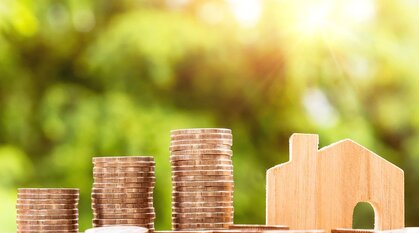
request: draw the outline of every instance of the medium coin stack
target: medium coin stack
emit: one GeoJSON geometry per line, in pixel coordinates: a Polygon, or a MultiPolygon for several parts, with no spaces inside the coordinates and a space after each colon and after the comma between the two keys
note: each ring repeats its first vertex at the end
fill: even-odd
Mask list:
{"type": "Polygon", "coordinates": [[[232,153],[232,133],[230,129],[210,128],[203,129],[191,129],[175,130],[171,131],[170,159],[172,168],[172,230],[200,230],[227,229],[233,222],[234,209],[233,208],[233,191],[234,185],[233,176],[232,153]]]}
{"type": "Polygon", "coordinates": [[[155,165],[154,158],[149,156],[127,156],[123,157],[93,157],[93,173],[94,181],[92,191],[92,206],[94,217],[92,226],[97,227],[117,225],[135,226],[144,227],[154,231],[155,213],[153,203],[153,191],[155,183],[155,174],[154,176],[155,165]]]}
{"type": "Polygon", "coordinates": [[[17,225],[17,232],[23,233],[26,232],[78,232],[78,211],[79,189],[51,188],[19,188],[16,207],[17,211],[17,217],[16,221],[17,225]]]}

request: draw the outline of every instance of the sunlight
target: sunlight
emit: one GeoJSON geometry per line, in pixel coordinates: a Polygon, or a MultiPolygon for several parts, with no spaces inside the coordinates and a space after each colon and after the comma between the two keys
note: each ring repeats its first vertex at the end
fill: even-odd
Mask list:
{"type": "Polygon", "coordinates": [[[261,4],[260,0],[248,0],[244,1],[238,0],[228,0],[228,2],[233,12],[235,17],[239,24],[245,27],[252,27],[256,25],[259,20],[261,12],[261,4]]]}

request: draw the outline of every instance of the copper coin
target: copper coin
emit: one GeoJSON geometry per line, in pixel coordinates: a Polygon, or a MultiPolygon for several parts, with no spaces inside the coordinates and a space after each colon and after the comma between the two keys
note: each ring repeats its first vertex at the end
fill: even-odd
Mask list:
{"type": "Polygon", "coordinates": [[[64,230],[77,230],[78,228],[78,224],[60,225],[22,225],[18,224],[17,227],[18,230],[36,230],[40,231],[47,230],[55,230],[59,231],[64,230]]]}
{"type": "Polygon", "coordinates": [[[100,210],[103,209],[116,209],[135,208],[151,208],[153,207],[153,203],[151,202],[144,202],[142,203],[124,203],[108,204],[104,204],[92,203],[93,210],[94,209],[100,210]]]}
{"type": "Polygon", "coordinates": [[[196,218],[203,219],[210,218],[208,219],[215,218],[230,218],[233,216],[233,212],[202,212],[200,213],[172,213],[172,218],[181,219],[179,218],[188,219],[192,219],[196,218]]]}
{"type": "Polygon", "coordinates": [[[172,173],[175,176],[191,176],[212,175],[218,175],[216,176],[225,175],[233,175],[233,171],[231,170],[208,170],[190,171],[179,171],[173,170],[172,173]]]}
{"type": "Polygon", "coordinates": [[[94,182],[101,183],[148,183],[155,182],[156,179],[153,177],[148,178],[142,177],[132,177],[114,178],[108,178],[98,177],[94,177],[94,182]]]}
{"type": "Polygon", "coordinates": [[[225,181],[219,180],[215,181],[173,181],[172,184],[175,187],[184,186],[193,187],[197,186],[204,187],[223,187],[227,186],[228,187],[232,185],[234,185],[234,181],[230,180],[225,181]]]}
{"type": "Polygon", "coordinates": [[[228,165],[232,166],[233,163],[231,158],[229,158],[227,159],[208,160],[186,160],[170,161],[172,167],[183,166],[214,166],[212,165],[221,166],[228,165]]]}
{"type": "Polygon", "coordinates": [[[210,212],[232,212],[234,211],[234,207],[230,206],[231,207],[172,207],[172,214],[175,213],[193,213],[210,212]]]}
{"type": "Polygon", "coordinates": [[[218,197],[222,196],[225,197],[229,197],[233,196],[233,191],[218,191],[208,192],[210,191],[202,192],[203,191],[199,192],[200,191],[194,192],[182,192],[172,191],[172,195],[178,196],[181,197],[213,197],[211,196],[218,197]]]}
{"type": "Polygon", "coordinates": [[[95,224],[104,225],[112,225],[129,224],[148,224],[154,221],[151,219],[93,219],[93,223],[95,224]]]}
{"type": "Polygon", "coordinates": [[[152,207],[145,207],[143,208],[114,208],[96,208],[94,209],[96,213],[107,214],[122,214],[141,213],[155,213],[155,209],[152,207]]]}
{"type": "Polygon", "coordinates": [[[100,193],[105,194],[120,193],[124,193],[128,194],[133,193],[149,193],[153,192],[153,188],[151,187],[149,188],[92,188],[92,193],[96,193],[98,194],[100,193]]]}
{"type": "Polygon", "coordinates": [[[90,195],[95,198],[110,199],[118,199],[135,198],[148,198],[153,197],[153,193],[152,192],[148,193],[94,193],[94,192],[90,195]]]}
{"type": "Polygon", "coordinates": [[[94,162],[107,162],[111,161],[120,162],[124,162],[139,161],[137,162],[145,161],[152,162],[154,161],[154,157],[152,156],[106,156],[104,157],[93,157],[92,160],[94,162]]]}
{"type": "Polygon", "coordinates": [[[172,218],[172,222],[175,223],[181,223],[179,224],[188,223],[216,223],[231,222],[233,219],[233,217],[227,217],[223,218],[219,217],[220,218],[172,218]]]}
{"type": "Polygon", "coordinates": [[[25,225],[68,225],[77,224],[79,220],[75,219],[64,219],[46,220],[27,220],[17,219],[16,222],[20,225],[24,224],[25,225]]]}
{"type": "Polygon", "coordinates": [[[78,214],[78,209],[44,209],[40,210],[32,209],[17,209],[17,214],[22,215],[61,215],[72,214],[70,215],[78,214]]]}
{"type": "Polygon", "coordinates": [[[219,144],[184,144],[178,145],[174,144],[169,147],[169,151],[175,152],[178,151],[193,150],[212,149],[231,150],[231,145],[219,144]]]}
{"type": "Polygon", "coordinates": [[[136,204],[141,203],[152,202],[152,197],[148,198],[135,198],[117,199],[107,199],[93,198],[92,196],[92,203],[99,204],[136,204]]]}
{"type": "Polygon", "coordinates": [[[79,194],[34,194],[22,193],[18,193],[18,199],[55,199],[64,200],[62,199],[69,200],[78,200],[79,198],[79,194]]]}
{"type": "Polygon", "coordinates": [[[170,133],[171,135],[188,134],[196,134],[213,133],[221,133],[232,134],[232,133],[231,129],[221,128],[191,128],[189,129],[181,129],[171,130],[170,133]]]}
{"type": "Polygon", "coordinates": [[[282,225],[265,225],[247,224],[235,224],[230,226],[229,225],[229,229],[233,229],[249,231],[257,231],[274,230],[288,230],[289,228],[288,226],[282,225]]]}
{"type": "MultiPolygon", "coordinates": [[[[39,230],[17,230],[17,233],[39,233],[39,230]]],[[[65,233],[77,233],[79,232],[78,229],[74,229],[76,230],[61,230],[58,232],[65,233]]],[[[57,233],[57,230],[42,230],[42,233],[57,233]]]]}
{"type": "Polygon", "coordinates": [[[154,173],[155,167],[145,166],[141,167],[139,166],[121,167],[115,166],[99,167],[95,167],[94,165],[93,169],[93,173],[112,173],[131,172],[150,172],[154,173]]]}
{"type": "Polygon", "coordinates": [[[75,188],[19,188],[18,190],[18,194],[79,194],[79,189],[75,188]]]}
{"type": "Polygon", "coordinates": [[[100,183],[94,182],[93,184],[93,188],[153,188],[155,184],[155,182],[147,183],[100,183]]]}
{"type": "Polygon", "coordinates": [[[174,146],[191,145],[200,145],[204,144],[209,145],[222,145],[231,147],[227,149],[230,149],[233,144],[233,141],[230,139],[191,139],[189,140],[173,140],[170,142],[170,146],[174,146]]]}
{"type": "Polygon", "coordinates": [[[71,219],[78,219],[78,214],[73,214],[55,215],[31,215],[17,214],[17,219],[26,220],[48,220],[71,219]]]}
{"type": "MultiPolygon", "coordinates": [[[[137,226],[147,228],[148,228],[150,233],[151,232],[154,230],[154,223],[142,224],[124,224],[120,223],[116,225],[121,226],[137,226]]],[[[104,224],[92,223],[92,224],[94,228],[98,227],[113,226],[116,224],[104,224]]]]}
{"type": "Polygon", "coordinates": [[[172,141],[182,140],[201,139],[228,139],[232,140],[233,137],[232,134],[218,133],[204,133],[202,134],[183,134],[171,135],[171,137],[170,137],[172,141]]]}
{"type": "Polygon", "coordinates": [[[233,197],[232,196],[226,197],[221,196],[219,197],[214,196],[208,197],[188,197],[172,196],[172,200],[176,202],[224,202],[233,201],[233,197]]]}
{"type": "Polygon", "coordinates": [[[18,198],[17,200],[17,204],[30,204],[35,205],[54,204],[71,204],[75,205],[78,204],[78,200],[64,199],[22,199],[18,198]]]}
{"type": "Polygon", "coordinates": [[[186,186],[173,186],[172,189],[173,191],[182,192],[190,192],[211,191],[234,191],[234,186],[232,183],[231,185],[219,186],[210,187],[202,186],[194,186],[190,187],[186,186]]]}
{"type": "Polygon", "coordinates": [[[172,166],[172,171],[176,172],[187,171],[205,171],[220,170],[229,171],[233,171],[233,166],[231,165],[190,165],[188,166],[172,166]]]}
{"type": "Polygon", "coordinates": [[[234,152],[230,149],[200,149],[196,150],[191,150],[173,151],[172,150],[171,155],[230,155],[230,157],[233,153],[234,152]]]}
{"type": "Polygon", "coordinates": [[[16,204],[16,208],[22,210],[41,210],[58,209],[56,210],[63,209],[77,209],[78,204],[16,204]]]}
{"type": "Polygon", "coordinates": [[[176,161],[183,161],[198,160],[203,161],[219,161],[217,160],[224,161],[230,159],[231,161],[231,157],[228,155],[172,155],[169,157],[171,162],[176,161]]]}
{"type": "Polygon", "coordinates": [[[229,227],[229,225],[231,225],[233,224],[232,220],[231,222],[219,223],[187,223],[183,224],[177,223],[173,223],[172,225],[174,229],[184,230],[189,229],[225,229],[229,227]]]}
{"type": "Polygon", "coordinates": [[[114,178],[121,177],[153,177],[155,176],[154,172],[94,172],[93,175],[95,177],[102,177],[107,178],[116,177],[114,178]]]}
{"type": "Polygon", "coordinates": [[[176,201],[172,203],[173,208],[174,207],[183,208],[192,208],[196,207],[200,208],[209,207],[233,207],[233,201],[228,201],[210,202],[206,201],[188,202],[176,202],[176,201]]]}
{"type": "Polygon", "coordinates": [[[172,176],[172,181],[232,181],[234,180],[233,175],[215,176],[217,175],[196,175],[192,176],[172,176]]]}
{"type": "Polygon", "coordinates": [[[98,213],[94,213],[94,215],[93,215],[95,219],[153,219],[155,218],[155,214],[153,213],[136,213],[116,214],[98,213]]]}

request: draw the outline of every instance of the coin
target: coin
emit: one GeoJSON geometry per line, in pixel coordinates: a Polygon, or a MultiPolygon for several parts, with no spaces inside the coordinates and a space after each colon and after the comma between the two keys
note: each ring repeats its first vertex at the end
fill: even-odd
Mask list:
{"type": "Polygon", "coordinates": [[[93,172],[93,176],[96,177],[110,178],[113,177],[155,177],[154,172],[93,172]]]}
{"type": "Polygon", "coordinates": [[[100,183],[94,182],[93,184],[93,188],[145,188],[154,187],[155,182],[149,183],[100,183]]]}
{"type": "Polygon", "coordinates": [[[249,231],[257,231],[274,230],[288,230],[289,228],[288,226],[282,225],[264,225],[246,224],[235,224],[229,226],[229,229],[235,229],[249,231]]]}
{"type": "Polygon", "coordinates": [[[96,203],[92,203],[92,207],[96,209],[115,209],[134,208],[151,208],[153,207],[153,203],[151,202],[143,202],[141,203],[119,203],[111,204],[103,203],[105,204],[96,203]]]}
{"type": "Polygon", "coordinates": [[[210,175],[199,175],[201,176],[195,175],[197,176],[172,176],[172,181],[233,181],[233,176],[231,175],[220,176],[210,175]]]}
{"type": "Polygon", "coordinates": [[[71,225],[79,223],[77,219],[52,219],[44,220],[46,219],[40,220],[29,220],[17,219],[16,221],[20,226],[21,224],[28,225],[71,225]]]}
{"type": "MultiPolygon", "coordinates": [[[[39,230],[17,230],[17,233],[39,233],[39,230]]],[[[71,233],[77,233],[79,232],[78,229],[74,229],[76,230],[60,230],[60,232],[71,233]]],[[[43,233],[55,233],[58,231],[56,230],[42,230],[43,233]]]]}
{"type": "Polygon", "coordinates": [[[207,176],[213,175],[211,176],[218,175],[232,175],[234,171],[230,170],[224,170],[218,169],[220,170],[206,170],[188,171],[181,171],[173,170],[172,174],[175,176],[192,176],[209,175],[207,176]]]}
{"type": "Polygon", "coordinates": [[[138,213],[120,214],[114,214],[98,213],[94,213],[94,218],[97,219],[153,219],[155,218],[155,214],[153,213],[138,213]]]}
{"type": "Polygon", "coordinates": [[[219,223],[187,223],[183,224],[175,223],[172,224],[173,228],[177,230],[178,229],[182,230],[191,229],[225,229],[229,227],[229,225],[233,224],[232,220],[231,222],[219,223]]]}
{"type": "Polygon", "coordinates": [[[187,171],[207,171],[216,170],[233,171],[233,166],[231,165],[188,165],[184,166],[172,166],[172,171],[176,172],[187,171]]]}
{"type": "Polygon", "coordinates": [[[230,206],[231,207],[172,207],[172,213],[192,213],[209,212],[230,212],[234,211],[234,207],[230,206]]]}
{"type": "Polygon", "coordinates": [[[16,204],[16,208],[22,210],[41,210],[66,209],[76,209],[78,205],[76,204],[16,204]]]}
{"type": "Polygon", "coordinates": [[[40,231],[47,230],[55,230],[59,231],[64,230],[77,230],[78,228],[78,224],[71,224],[65,225],[67,224],[61,225],[22,225],[18,224],[17,227],[18,230],[36,230],[40,231]]]}
{"type": "Polygon", "coordinates": [[[219,160],[188,160],[170,161],[172,169],[173,169],[174,171],[175,167],[196,166],[232,166],[232,162],[231,158],[226,160],[225,159],[219,160]]]}
{"type": "Polygon", "coordinates": [[[142,177],[131,177],[113,178],[108,178],[98,177],[94,177],[94,182],[101,183],[150,183],[155,182],[156,179],[153,177],[148,178],[142,177]]]}
{"type": "Polygon", "coordinates": [[[112,225],[129,224],[148,224],[154,221],[151,219],[93,219],[93,223],[95,224],[104,225],[112,225]]]}
{"type": "Polygon", "coordinates": [[[42,220],[67,219],[78,219],[78,214],[74,214],[52,215],[30,215],[18,214],[17,217],[17,219],[26,220],[42,220]]]}
{"type": "Polygon", "coordinates": [[[233,191],[204,191],[198,192],[200,191],[194,192],[182,192],[174,191],[173,190],[172,195],[174,195],[182,197],[221,197],[221,196],[225,197],[229,197],[233,196],[233,191]]]}
{"type": "Polygon", "coordinates": [[[205,218],[176,218],[172,217],[172,221],[176,223],[182,224],[185,223],[221,223],[234,220],[233,219],[233,217],[225,217],[205,218]]]}
{"type": "Polygon", "coordinates": [[[232,146],[233,144],[233,143],[232,139],[189,139],[185,140],[172,140],[170,144],[170,146],[186,145],[199,144],[218,145],[225,145],[232,146]]]}
{"type": "Polygon", "coordinates": [[[173,151],[172,150],[171,155],[230,155],[230,157],[233,153],[231,149],[198,149],[196,150],[191,150],[173,151]]]}
{"type": "Polygon", "coordinates": [[[18,193],[18,195],[17,195],[19,199],[56,199],[63,200],[61,199],[70,200],[79,199],[79,194],[34,194],[22,193],[18,193]]]}
{"type": "Polygon", "coordinates": [[[190,187],[186,186],[174,186],[172,187],[172,191],[188,192],[203,191],[233,191],[234,189],[234,185],[232,184],[228,185],[222,186],[215,186],[211,187],[205,186],[194,186],[190,187]]]}
{"type": "Polygon", "coordinates": [[[117,199],[136,198],[150,198],[154,195],[153,194],[152,192],[146,193],[98,193],[92,192],[91,196],[95,198],[112,199],[117,199]]]}
{"type": "Polygon", "coordinates": [[[358,229],[342,228],[338,228],[336,229],[332,229],[331,232],[334,233],[372,233],[377,232],[373,229],[358,229]]]}
{"type": "Polygon", "coordinates": [[[133,193],[148,193],[153,192],[153,188],[151,187],[147,187],[145,188],[92,188],[92,193],[101,193],[105,194],[120,193],[128,193],[126,194],[133,193]]]}
{"type": "Polygon", "coordinates": [[[232,140],[232,134],[214,133],[205,133],[201,134],[185,134],[171,135],[171,141],[185,140],[198,139],[228,139],[232,140]]]}
{"type": "Polygon", "coordinates": [[[174,181],[173,180],[172,185],[178,187],[184,186],[191,187],[197,186],[206,187],[220,187],[226,186],[231,187],[229,186],[234,185],[234,181],[230,180],[225,181],[221,181],[217,180],[218,181],[174,181]]]}
{"type": "Polygon", "coordinates": [[[221,128],[193,128],[191,129],[181,129],[171,130],[170,133],[171,135],[186,134],[196,134],[213,133],[223,133],[230,134],[232,133],[231,129],[221,128]]]}
{"type": "Polygon", "coordinates": [[[203,160],[216,161],[220,160],[223,161],[231,159],[231,156],[229,155],[171,155],[170,158],[171,161],[185,161],[194,160],[198,160],[202,161],[203,160]]]}
{"type": "Polygon", "coordinates": [[[121,214],[140,213],[154,213],[155,211],[154,207],[146,207],[142,208],[120,208],[116,209],[112,208],[95,208],[95,212],[105,214],[121,214]]]}
{"type": "Polygon", "coordinates": [[[156,167],[148,166],[132,166],[128,167],[112,166],[101,167],[99,166],[94,166],[93,169],[93,173],[110,173],[115,172],[113,173],[128,172],[154,172],[155,168],[156,167]]]}
{"type": "Polygon", "coordinates": [[[199,207],[197,208],[210,207],[232,207],[233,205],[233,201],[221,201],[217,202],[201,201],[193,201],[195,202],[189,201],[191,202],[173,202],[172,205],[175,209],[176,207],[181,208],[185,208],[185,207],[190,208],[199,207]]]}
{"type": "Polygon", "coordinates": [[[104,199],[96,198],[92,197],[92,202],[96,204],[121,204],[119,203],[128,204],[136,204],[140,203],[151,202],[153,201],[152,197],[146,198],[135,198],[117,199],[104,199]]]}
{"type": "Polygon", "coordinates": [[[209,218],[207,219],[214,218],[229,218],[233,216],[233,212],[202,212],[200,213],[172,213],[172,218],[179,218],[192,219],[196,218],[203,219],[209,218]]]}
{"type": "Polygon", "coordinates": [[[17,209],[17,214],[26,215],[64,215],[69,214],[73,215],[74,214],[78,214],[78,209],[44,209],[40,210],[32,209],[17,209]]]}
{"type": "Polygon", "coordinates": [[[199,230],[193,231],[195,230],[181,231],[177,231],[179,230],[173,231],[168,230],[165,230],[161,231],[154,231],[154,233],[212,233],[212,231],[208,230],[199,230]]]}
{"type": "Polygon", "coordinates": [[[78,200],[76,199],[39,199],[22,199],[18,198],[17,200],[17,204],[24,204],[39,205],[43,205],[48,204],[46,205],[53,204],[71,204],[76,205],[78,204],[78,200]]]}
{"type": "Polygon", "coordinates": [[[121,161],[126,162],[136,162],[147,161],[152,162],[154,161],[154,157],[152,156],[104,156],[102,157],[93,157],[92,160],[94,162],[107,162],[112,161],[117,162],[121,161]]]}
{"type": "MultiPolygon", "coordinates": [[[[116,225],[121,226],[138,226],[146,228],[150,229],[149,230],[149,232],[154,230],[154,225],[153,223],[143,224],[124,224],[120,223],[116,225]]],[[[112,226],[116,224],[104,224],[92,223],[92,224],[94,228],[99,227],[108,226],[112,226]]]]}
{"type": "Polygon", "coordinates": [[[23,193],[30,194],[79,194],[79,189],[75,188],[19,188],[18,191],[19,194],[25,194],[23,193]]]}
{"type": "Polygon", "coordinates": [[[179,151],[192,150],[211,149],[231,150],[231,145],[221,144],[201,144],[197,143],[193,144],[177,144],[173,143],[169,148],[170,151],[174,152],[179,151]]]}

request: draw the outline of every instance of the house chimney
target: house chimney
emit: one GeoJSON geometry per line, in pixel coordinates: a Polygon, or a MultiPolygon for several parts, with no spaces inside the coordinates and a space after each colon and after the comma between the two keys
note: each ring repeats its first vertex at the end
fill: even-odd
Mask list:
{"type": "Polygon", "coordinates": [[[295,133],[297,134],[293,134],[290,138],[290,160],[294,162],[301,163],[310,162],[315,162],[318,149],[319,138],[317,134],[301,134],[295,133]]]}

